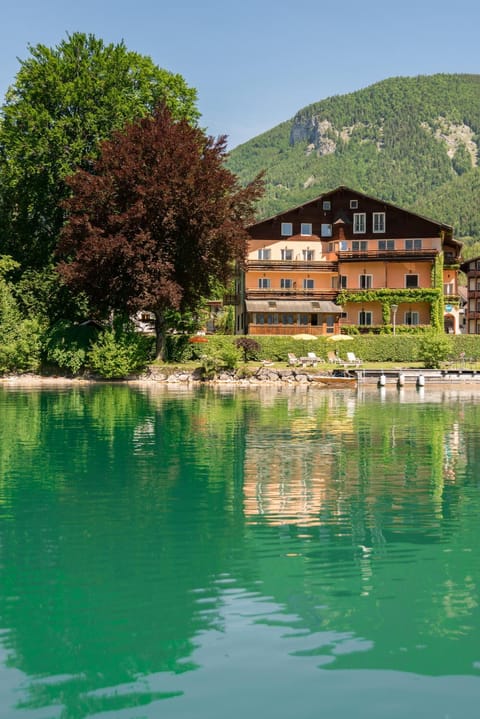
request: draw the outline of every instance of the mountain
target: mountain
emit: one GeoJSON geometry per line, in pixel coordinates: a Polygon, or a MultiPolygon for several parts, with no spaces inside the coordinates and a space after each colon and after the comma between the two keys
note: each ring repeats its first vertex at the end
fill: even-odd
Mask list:
{"type": "Polygon", "coordinates": [[[300,204],[340,185],[345,185],[454,226],[458,239],[466,238],[467,244],[480,243],[480,75],[437,74],[428,76],[390,78],[358,91],[321,100],[298,111],[295,117],[235,148],[230,154],[228,165],[245,184],[263,168],[266,172],[266,194],[259,206],[259,216],[265,217],[300,204]]]}

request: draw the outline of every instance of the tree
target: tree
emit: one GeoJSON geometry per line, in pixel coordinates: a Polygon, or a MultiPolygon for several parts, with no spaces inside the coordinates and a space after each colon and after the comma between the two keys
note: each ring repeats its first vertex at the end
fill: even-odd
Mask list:
{"type": "Polygon", "coordinates": [[[123,43],[106,45],[92,35],[73,33],[53,49],[42,45],[29,47],[30,57],[22,63],[14,84],[7,93],[0,120],[0,252],[11,255],[25,267],[42,268],[49,264],[65,218],[62,202],[70,193],[64,179],[79,167],[88,169],[101,141],[109,137],[112,131],[123,127],[125,123],[152,113],[159,102],[164,102],[175,118],[185,118],[194,124],[198,118],[195,90],[188,87],[182,77],[157,67],[150,58],[128,51],[123,43]]]}
{"type": "Polygon", "coordinates": [[[176,121],[164,105],[154,114],[128,126],[103,143],[101,153],[91,172],[80,170],[67,180],[73,195],[64,203],[69,215],[59,247],[59,271],[68,285],[86,293],[94,306],[104,310],[138,311],[147,310],[153,312],[156,318],[157,356],[163,356],[165,312],[174,309],[182,312],[194,309],[204,297],[208,297],[218,281],[227,282],[232,273],[234,262],[244,263],[248,238],[244,225],[253,220],[254,203],[264,191],[261,174],[245,189],[240,186],[236,177],[224,166],[226,141],[224,137],[215,140],[183,120],[176,121]]]}

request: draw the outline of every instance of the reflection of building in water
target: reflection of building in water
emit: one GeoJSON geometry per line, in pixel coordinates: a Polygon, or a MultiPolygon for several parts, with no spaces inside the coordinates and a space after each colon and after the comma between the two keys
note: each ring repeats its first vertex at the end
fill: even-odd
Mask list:
{"type": "Polygon", "coordinates": [[[444,484],[455,482],[463,439],[461,428],[443,414],[413,413],[404,405],[375,406],[374,415],[362,402],[359,406],[351,396],[340,399],[329,393],[318,403],[318,394],[308,393],[315,398],[312,406],[306,398],[296,397],[288,405],[288,417],[279,426],[274,425],[266,437],[257,433],[254,426],[246,438],[243,495],[245,515],[251,520],[273,525],[288,524],[304,526],[324,525],[342,521],[355,542],[364,543],[367,535],[374,544],[383,543],[385,531],[407,535],[415,532],[417,514],[428,511],[435,523],[442,518],[444,484]]]}

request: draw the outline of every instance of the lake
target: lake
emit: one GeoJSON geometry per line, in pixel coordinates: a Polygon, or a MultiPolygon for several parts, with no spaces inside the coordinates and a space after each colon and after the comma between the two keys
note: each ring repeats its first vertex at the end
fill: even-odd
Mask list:
{"type": "Polygon", "coordinates": [[[105,384],[57,389],[0,388],[0,718],[5,719],[229,719],[475,719],[479,716],[480,690],[480,393],[476,390],[395,389],[335,390],[278,387],[173,389],[105,384]]]}

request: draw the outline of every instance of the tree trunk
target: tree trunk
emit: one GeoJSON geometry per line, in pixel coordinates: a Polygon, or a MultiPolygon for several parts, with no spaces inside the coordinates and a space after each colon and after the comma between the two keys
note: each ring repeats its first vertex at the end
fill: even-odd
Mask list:
{"type": "Polygon", "coordinates": [[[156,348],[156,357],[154,358],[164,361],[166,357],[165,352],[166,348],[165,337],[165,325],[164,316],[162,311],[158,309],[159,310],[153,310],[155,317],[156,348]]]}

